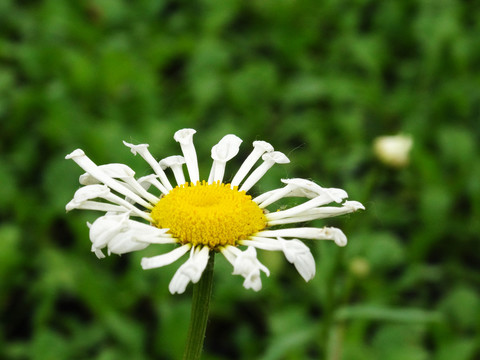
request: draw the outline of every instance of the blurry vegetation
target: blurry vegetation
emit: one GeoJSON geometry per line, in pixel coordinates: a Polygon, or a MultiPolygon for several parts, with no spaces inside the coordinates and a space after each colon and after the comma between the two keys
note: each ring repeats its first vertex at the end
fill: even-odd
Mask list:
{"type": "Polygon", "coordinates": [[[480,13],[474,1],[437,0],[371,1],[304,0],[224,1],[123,1],[1,0],[0,13],[0,357],[6,359],[100,359],[178,359],[183,349],[190,308],[191,289],[184,295],[169,295],[167,286],[178,264],[154,271],[141,271],[140,258],[164,251],[152,246],[142,252],[99,260],[91,255],[86,224],[97,214],[78,211],[65,216],[64,206],[73,196],[81,170],[63,157],[79,146],[97,163],[124,162],[133,167],[139,176],[148,173],[148,167],[124,147],[120,140],[148,143],[158,158],[180,153],[172,134],[181,127],[197,128],[196,144],[203,174],[208,174],[210,147],[228,132],[244,138],[241,156],[230,164],[231,172],[249,151],[252,140],[265,139],[289,156],[292,164],[275,167],[258,185],[257,192],[280,186],[279,177],[307,177],[327,187],[340,187],[367,206],[367,212],[314,223],[341,227],[349,238],[349,245],[341,250],[332,243],[309,242],[317,262],[317,275],[308,285],[279,254],[260,254],[272,273],[259,293],[245,290],[227,263],[217,260],[211,319],[207,334],[205,359],[301,359],[464,360],[480,358],[480,236],[480,13]],[[386,168],[373,157],[372,144],[377,135],[411,133],[414,143],[410,165],[400,170],[386,168]]]}

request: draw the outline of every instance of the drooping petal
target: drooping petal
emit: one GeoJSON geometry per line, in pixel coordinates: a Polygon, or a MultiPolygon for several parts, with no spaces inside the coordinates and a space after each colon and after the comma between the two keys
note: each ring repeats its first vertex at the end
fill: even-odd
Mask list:
{"type": "Polygon", "coordinates": [[[255,291],[259,291],[262,286],[260,274],[261,270],[269,276],[269,271],[257,258],[256,252],[255,248],[250,246],[244,252],[235,247],[231,246],[227,246],[221,249],[222,253],[229,262],[233,265],[234,269],[233,274],[243,276],[245,279],[243,286],[247,289],[252,289],[255,291]]]}
{"type": "Polygon", "coordinates": [[[133,220],[129,220],[129,212],[120,214],[107,214],[96,219],[90,226],[90,237],[92,244],[92,251],[101,250],[107,246],[109,253],[121,254],[139,250],[146,248],[150,243],[154,243],[163,240],[163,243],[171,243],[176,241],[171,239],[169,234],[166,234],[167,230],[158,228],[133,220]]]}
{"type": "Polygon", "coordinates": [[[185,244],[165,254],[160,255],[148,258],[142,258],[141,265],[144,270],[149,269],[161,267],[168,265],[174,262],[184,255],[184,254],[190,250],[191,246],[190,244],[185,244]]]}
{"type": "Polygon", "coordinates": [[[308,247],[304,243],[297,239],[290,240],[286,240],[279,238],[278,239],[281,245],[286,258],[289,262],[293,264],[304,280],[308,282],[314,277],[315,273],[315,261],[308,247]]]}
{"type": "Polygon", "coordinates": [[[89,226],[90,230],[89,233],[90,239],[92,243],[93,248],[98,249],[102,249],[119,233],[128,230],[128,214],[121,214],[119,215],[105,215],[98,218],[89,226]]]}
{"type": "Polygon", "coordinates": [[[283,251],[284,254],[287,260],[294,265],[302,277],[307,281],[311,280],[315,274],[315,262],[309,248],[304,243],[297,239],[288,240],[278,237],[275,239],[258,237],[254,237],[250,240],[242,240],[238,243],[242,245],[249,246],[269,251],[283,251]]]}
{"type": "Polygon", "coordinates": [[[129,229],[134,233],[133,237],[136,241],[141,242],[152,244],[171,244],[178,243],[178,239],[176,239],[173,235],[169,233],[169,229],[154,227],[156,226],[135,221],[129,221],[129,229]]]}
{"type": "Polygon", "coordinates": [[[205,246],[201,247],[197,246],[196,248],[192,248],[191,252],[190,257],[185,263],[181,265],[174,275],[169,285],[169,291],[173,294],[177,293],[182,294],[185,290],[189,282],[196,283],[200,280],[202,274],[207,265],[209,257],[209,248],[205,246]]]}
{"type": "Polygon", "coordinates": [[[150,245],[148,242],[142,241],[138,241],[139,238],[153,236],[148,234],[141,234],[137,231],[129,230],[122,232],[117,233],[109,242],[107,246],[110,254],[111,253],[120,255],[126,253],[145,249],[147,247],[150,245]]]}

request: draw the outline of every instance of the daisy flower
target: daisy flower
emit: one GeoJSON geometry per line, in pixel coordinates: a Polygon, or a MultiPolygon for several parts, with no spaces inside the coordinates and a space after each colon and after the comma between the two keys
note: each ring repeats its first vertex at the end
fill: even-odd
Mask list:
{"type": "Polygon", "coordinates": [[[93,252],[100,258],[104,257],[103,248],[109,253],[120,254],[144,249],[151,244],[177,244],[173,250],[153,257],[143,258],[141,262],[143,269],[157,268],[173,263],[189,253],[187,260],[178,268],[169,285],[170,293],[183,293],[190,282],[198,282],[213,252],[220,252],[233,265],[233,274],[244,277],[243,287],[257,291],[261,289],[261,271],[269,277],[269,270],[257,259],[257,249],[283,252],[288,262],[292,263],[303,278],[308,282],[315,274],[315,261],[308,247],[298,239],[333,240],[338,246],[346,246],[347,238],[340,229],[331,227],[297,227],[293,224],[350,213],[365,207],[357,201],[345,201],[347,194],[343,189],[325,188],[309,180],[297,178],[281,180],[283,186],[252,198],[248,193],[273,165],[289,163],[289,158],[264,141],[253,141],[253,149],[235,174],[230,182],[223,182],[227,162],[237,155],[242,140],[233,134],[225,135],[211,150],[212,166],[207,178],[201,179],[193,139],[194,129],[182,129],[175,133],[174,138],[180,145],[182,155],[176,155],[157,161],[149,151],[147,143],[136,145],[124,142],[134,155],[140,155],[152,168],[153,174],[137,178],[131,168],[123,164],[96,165],[80,148],[65,157],[76,162],[85,172],[79,179],[81,186],[66,206],[66,210],[79,209],[98,210],[106,213],[88,225],[93,252]],[[275,211],[274,204],[286,197],[296,197],[305,199],[301,204],[285,209],[275,211]],[[185,176],[184,167],[187,171],[188,181],[185,176]],[[173,186],[171,180],[176,179],[173,186]]]}

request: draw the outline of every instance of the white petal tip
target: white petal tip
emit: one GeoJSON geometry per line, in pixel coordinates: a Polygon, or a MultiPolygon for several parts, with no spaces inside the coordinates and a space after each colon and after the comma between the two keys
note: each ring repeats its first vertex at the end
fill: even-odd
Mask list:
{"type": "Polygon", "coordinates": [[[177,165],[181,165],[185,164],[185,158],[182,156],[178,155],[174,155],[163,159],[159,162],[160,167],[164,170],[167,168],[177,165]]]}
{"type": "Polygon", "coordinates": [[[141,267],[145,270],[151,269],[155,267],[151,265],[153,265],[151,259],[147,258],[142,258],[141,261],[141,267]]]}
{"type": "Polygon", "coordinates": [[[329,189],[325,189],[333,201],[337,203],[340,203],[344,200],[342,199],[348,198],[348,194],[345,190],[337,188],[327,188],[329,189]]]}
{"type": "Polygon", "coordinates": [[[211,154],[212,159],[217,161],[226,162],[232,158],[238,153],[240,145],[243,141],[237,136],[232,134],[228,134],[221,139],[219,143],[212,147],[211,154]]]}
{"type": "Polygon", "coordinates": [[[273,161],[274,163],[283,164],[289,163],[290,161],[286,155],[281,152],[277,151],[272,151],[274,152],[268,152],[263,155],[262,158],[265,161],[273,161]]]}
{"type": "Polygon", "coordinates": [[[253,147],[255,148],[259,148],[266,152],[272,152],[274,149],[274,147],[269,143],[265,141],[254,141],[253,143],[253,147]]]}
{"type": "Polygon", "coordinates": [[[148,148],[150,146],[147,144],[139,144],[137,145],[129,143],[125,141],[123,141],[123,144],[128,147],[129,147],[131,151],[135,156],[139,151],[139,150],[148,148]]]}
{"type": "Polygon", "coordinates": [[[70,202],[66,204],[65,208],[66,212],[68,212],[76,208],[76,204],[73,200],[71,201],[70,202]]]}
{"type": "Polygon", "coordinates": [[[346,201],[343,205],[343,206],[351,209],[352,211],[353,212],[359,210],[365,210],[365,208],[363,204],[357,201],[346,201]]]}
{"type": "Polygon", "coordinates": [[[97,249],[94,252],[98,259],[102,259],[106,257],[105,256],[101,250],[97,249]]]}
{"type": "Polygon", "coordinates": [[[332,227],[325,227],[321,229],[319,229],[323,239],[333,240],[338,246],[343,247],[347,245],[347,238],[345,234],[340,229],[332,227]]]}
{"type": "Polygon", "coordinates": [[[69,154],[65,156],[65,159],[71,159],[75,157],[78,157],[85,156],[85,155],[84,151],[80,149],[77,149],[75,150],[69,154]]]}
{"type": "Polygon", "coordinates": [[[176,279],[172,279],[172,280],[168,287],[169,291],[172,295],[179,294],[179,295],[184,293],[187,287],[188,283],[189,282],[184,283],[176,279]]]}
{"type": "Polygon", "coordinates": [[[344,247],[346,246],[348,241],[347,240],[346,236],[342,233],[334,237],[334,242],[340,247],[344,247]]]}
{"type": "Polygon", "coordinates": [[[182,144],[186,144],[190,142],[191,142],[193,136],[196,132],[196,130],[189,128],[185,128],[187,129],[182,129],[177,131],[174,135],[174,140],[182,144]]]}

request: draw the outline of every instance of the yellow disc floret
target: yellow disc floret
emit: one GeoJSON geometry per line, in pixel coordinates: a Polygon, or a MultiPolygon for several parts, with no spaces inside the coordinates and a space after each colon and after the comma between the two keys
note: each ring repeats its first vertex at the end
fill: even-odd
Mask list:
{"type": "Polygon", "coordinates": [[[213,249],[219,246],[230,245],[236,245],[237,240],[244,239],[266,227],[266,219],[262,210],[244,191],[238,191],[237,187],[231,189],[230,185],[217,182],[210,185],[204,181],[202,183],[198,182],[194,185],[187,183],[176,187],[158,201],[153,209],[151,215],[154,225],[160,228],[168,228],[170,233],[175,237],[179,239],[182,244],[190,243],[195,246],[200,244],[208,246],[213,249]]]}

